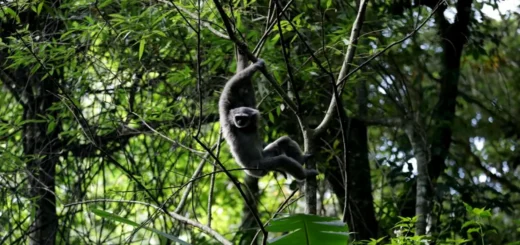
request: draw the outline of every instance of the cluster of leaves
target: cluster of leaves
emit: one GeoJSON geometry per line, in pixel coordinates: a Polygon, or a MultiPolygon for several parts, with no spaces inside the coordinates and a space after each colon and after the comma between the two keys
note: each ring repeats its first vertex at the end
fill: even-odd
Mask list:
{"type": "MultiPolygon", "coordinates": [[[[438,239],[432,236],[414,235],[415,231],[416,217],[409,218],[405,217],[399,217],[400,221],[393,227],[395,236],[369,240],[352,242],[350,236],[347,225],[340,220],[329,217],[324,217],[313,215],[297,214],[271,220],[265,229],[272,234],[273,238],[267,241],[267,244],[278,245],[301,244],[318,244],[331,245],[340,244],[375,245],[379,244],[392,245],[415,245],[428,244],[434,240],[438,244],[452,245],[471,244],[478,242],[485,244],[484,237],[488,234],[496,234],[500,232],[495,229],[487,227],[486,222],[492,215],[490,209],[480,208],[474,208],[465,203],[466,211],[470,218],[462,226],[462,230],[466,230],[466,238],[455,237],[443,239],[438,239]]],[[[150,228],[145,225],[141,225],[125,218],[99,209],[93,209],[92,212],[97,215],[106,219],[132,226],[138,229],[143,229],[152,231],[160,236],[171,240],[180,244],[188,244],[188,243],[176,237],[156,229],[150,228]]],[[[506,245],[516,245],[520,242],[511,242],[506,245]]],[[[517,221],[518,228],[517,229],[520,233],[520,221],[517,221]]]]}

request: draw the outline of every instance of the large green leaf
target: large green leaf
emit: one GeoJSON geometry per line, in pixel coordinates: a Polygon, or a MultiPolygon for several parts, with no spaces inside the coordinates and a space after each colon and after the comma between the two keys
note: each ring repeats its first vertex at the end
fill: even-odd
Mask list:
{"type": "Polygon", "coordinates": [[[340,220],[330,217],[324,217],[313,215],[297,214],[291,216],[274,219],[266,228],[267,231],[272,232],[289,232],[286,234],[275,238],[268,241],[269,244],[274,244],[278,245],[287,244],[311,244],[330,245],[339,244],[343,245],[348,244],[349,238],[348,226],[340,220]]]}

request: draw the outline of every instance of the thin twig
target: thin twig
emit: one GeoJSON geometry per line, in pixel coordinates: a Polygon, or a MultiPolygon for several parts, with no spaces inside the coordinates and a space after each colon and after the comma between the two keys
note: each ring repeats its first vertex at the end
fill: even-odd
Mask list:
{"type": "MultiPolygon", "coordinates": [[[[214,174],[217,170],[217,165],[215,161],[213,164],[213,170],[210,179],[210,188],[208,196],[208,206],[207,210],[208,214],[208,227],[211,227],[212,217],[212,207],[215,183],[215,181],[216,175],[214,174]]],[[[219,144],[217,146],[216,152],[217,159],[218,157],[219,159],[221,142],[223,141],[222,135],[222,131],[220,129],[219,132],[219,136],[218,140],[219,144]]]]}
{"type": "Polygon", "coordinates": [[[201,88],[202,84],[201,57],[201,15],[200,17],[201,11],[201,0],[198,0],[197,23],[197,57],[197,61],[196,65],[197,71],[197,91],[198,95],[199,111],[199,119],[197,129],[196,137],[198,137],[201,131],[202,119],[203,106],[202,99],[202,93],[201,88]]]}
{"type": "MultiPolygon", "coordinates": [[[[278,216],[282,210],[283,210],[291,204],[296,201],[300,199],[302,196],[299,197],[291,201],[290,201],[292,197],[296,194],[297,191],[299,191],[299,188],[296,188],[284,201],[278,208],[277,210],[269,220],[267,221],[266,222],[264,226],[265,228],[269,223],[269,222],[278,216]]],[[[252,240],[253,241],[255,241],[257,236],[259,235],[259,231],[258,230],[255,234],[255,235],[252,240]]],[[[266,240],[265,238],[264,240],[266,240]]]]}
{"type": "MultiPolygon", "coordinates": [[[[208,157],[209,157],[209,153],[206,153],[203,157],[199,164],[197,168],[190,179],[188,184],[179,203],[174,211],[176,213],[180,213],[183,208],[191,190],[193,186],[194,180],[199,176],[202,171],[203,167],[204,167],[208,157]]],[[[222,141],[220,140],[210,149],[212,150],[220,146],[220,145],[222,141]]],[[[215,174],[211,175],[214,176],[214,175],[215,174]]]]}
{"type": "MultiPolygon", "coordinates": [[[[272,19],[269,19],[268,17],[268,26],[264,33],[253,50],[252,53],[257,56],[258,54],[259,56],[260,51],[265,43],[269,34],[270,34],[276,23],[276,21],[274,21],[274,14],[272,14],[272,19]]],[[[285,13],[285,12],[289,7],[292,4],[293,0],[290,0],[285,6],[279,14],[278,16],[280,17],[281,15],[285,13]]],[[[272,6],[275,6],[274,3],[273,1],[272,6]]],[[[268,10],[271,11],[271,8],[268,10]]],[[[277,0],[272,0],[275,1],[277,0]]]]}
{"type": "MultiPolygon", "coordinates": [[[[242,190],[240,182],[230,173],[218,159],[205,144],[202,143],[198,138],[194,137],[194,139],[198,142],[200,146],[204,148],[221,168],[238,190],[240,194],[244,200],[247,200],[247,197],[243,190],[242,190]]],[[[262,225],[262,223],[259,216],[255,213],[254,213],[250,203],[246,202],[245,203],[245,204],[253,214],[254,217],[258,225],[261,229],[265,237],[267,237],[267,232],[262,225]]]]}
{"type": "MultiPolygon", "coordinates": [[[[295,97],[298,111],[298,113],[300,113],[300,109],[301,103],[299,94],[295,86],[295,80],[293,74],[292,68],[290,64],[289,57],[288,48],[285,42],[283,34],[283,29],[281,26],[281,21],[280,16],[283,14],[280,11],[278,6],[275,6],[275,8],[277,15],[276,21],[280,37],[280,41],[282,48],[282,52],[284,60],[286,65],[287,71],[289,78],[289,84],[292,89],[293,89],[294,97],[295,97]]],[[[279,0],[275,0],[276,3],[279,0]]]]}
{"type": "Polygon", "coordinates": [[[446,2],[443,0],[438,3],[435,7],[430,15],[416,28],[410,33],[408,34],[403,38],[399,40],[392,43],[362,63],[357,67],[355,68],[345,76],[339,80],[338,85],[343,85],[343,84],[351,75],[359,70],[365,66],[374,59],[376,58],[394,46],[403,42],[410,38],[418,32],[433,16],[437,11],[439,7],[440,6],[446,2]]]}
{"type": "MultiPolygon", "coordinates": [[[[255,62],[259,59],[250,52],[246,44],[239,40],[235,34],[229,18],[225,12],[222,6],[218,0],[213,0],[213,1],[217,8],[221,16],[227,31],[230,38],[247,57],[250,61],[255,62]]],[[[260,70],[288,106],[297,116],[298,120],[301,121],[297,113],[297,107],[294,103],[287,95],[283,89],[279,86],[275,78],[270,74],[265,66],[260,70]]]]}
{"type": "Polygon", "coordinates": [[[146,122],[142,117],[137,114],[133,112],[129,112],[131,113],[138,117],[145,126],[152,131],[157,134],[161,137],[172,143],[181,147],[193,153],[200,155],[204,155],[206,153],[199,151],[198,151],[182,144],[171,139],[165,135],[159,132],[149,125],[146,122]]]}

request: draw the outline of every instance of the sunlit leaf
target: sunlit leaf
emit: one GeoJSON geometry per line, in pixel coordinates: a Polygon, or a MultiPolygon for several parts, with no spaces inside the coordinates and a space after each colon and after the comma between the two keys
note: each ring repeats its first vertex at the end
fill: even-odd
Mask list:
{"type": "Polygon", "coordinates": [[[139,48],[139,60],[141,60],[142,56],[143,55],[146,42],[146,40],[145,39],[141,39],[140,41],[139,48]]]}

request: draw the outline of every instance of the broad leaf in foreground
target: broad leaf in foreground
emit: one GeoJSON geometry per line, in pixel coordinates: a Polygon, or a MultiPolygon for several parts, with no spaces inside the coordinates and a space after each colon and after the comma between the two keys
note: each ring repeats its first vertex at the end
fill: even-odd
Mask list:
{"type": "Polygon", "coordinates": [[[313,215],[297,214],[287,217],[274,219],[266,228],[267,231],[272,232],[289,232],[286,234],[272,239],[267,242],[270,244],[276,245],[289,244],[309,244],[332,245],[339,244],[343,245],[348,244],[349,238],[348,226],[340,220],[330,217],[324,217],[313,215]]]}

